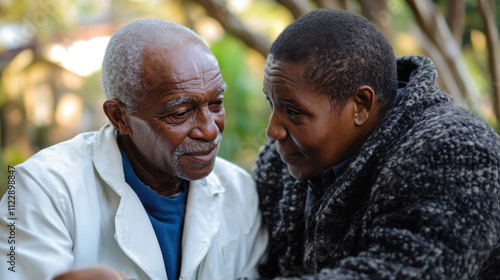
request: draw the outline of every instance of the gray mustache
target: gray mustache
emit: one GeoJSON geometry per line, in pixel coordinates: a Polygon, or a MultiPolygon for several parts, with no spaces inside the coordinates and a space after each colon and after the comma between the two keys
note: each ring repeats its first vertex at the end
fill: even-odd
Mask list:
{"type": "Polygon", "coordinates": [[[179,146],[174,153],[174,155],[180,156],[180,155],[189,153],[205,151],[213,149],[219,145],[222,138],[222,133],[219,133],[216,138],[212,141],[208,142],[202,141],[197,140],[197,141],[191,144],[187,145],[188,144],[183,144],[179,145],[179,146]]]}

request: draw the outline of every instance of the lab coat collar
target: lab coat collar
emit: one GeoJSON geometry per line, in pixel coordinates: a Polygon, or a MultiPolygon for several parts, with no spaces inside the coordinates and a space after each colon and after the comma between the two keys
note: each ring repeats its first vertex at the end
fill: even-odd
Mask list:
{"type": "MultiPolygon", "coordinates": [[[[111,181],[116,181],[118,177],[121,182],[125,183],[123,168],[108,168],[111,166],[121,165],[122,160],[118,145],[115,138],[115,129],[109,122],[100,129],[100,130],[98,135],[94,141],[93,145],[94,145],[93,153],[94,159],[94,165],[101,176],[106,182],[111,181]]],[[[206,188],[212,196],[224,192],[224,188],[216,177],[211,174],[205,178],[192,182],[197,182],[206,188]]],[[[112,184],[111,186],[116,193],[121,196],[123,192],[123,184],[112,184]]]]}

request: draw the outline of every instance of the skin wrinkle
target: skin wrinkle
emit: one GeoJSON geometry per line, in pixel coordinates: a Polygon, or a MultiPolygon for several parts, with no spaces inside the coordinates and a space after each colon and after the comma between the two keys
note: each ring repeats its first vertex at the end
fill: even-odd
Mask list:
{"type": "MultiPolygon", "coordinates": [[[[286,84],[295,81],[291,78],[289,78],[284,67],[275,63],[277,61],[271,53],[266,61],[265,70],[266,75],[264,75],[264,82],[271,84],[286,84]],[[275,81],[268,78],[271,74],[274,77],[282,79],[286,81],[286,82],[279,81],[275,81]]],[[[310,84],[315,85],[306,80],[311,79],[311,70],[309,65],[305,71],[304,75],[300,75],[300,77],[294,77],[297,78],[304,78],[306,84],[310,84]]],[[[339,107],[335,104],[330,97],[331,108],[333,112],[336,108],[339,115],[340,115],[341,111],[339,107]]],[[[268,97],[267,98],[268,93],[263,89],[261,90],[265,93],[267,101],[270,101],[268,97]]],[[[292,103],[298,106],[298,103],[291,100],[287,100],[292,103]]],[[[293,62],[288,62],[291,64],[296,65],[299,63],[293,62]]]]}
{"type": "MultiPolygon", "coordinates": [[[[165,86],[176,86],[184,84],[196,83],[198,79],[202,79],[203,78],[198,78],[186,80],[182,80],[182,79],[174,75],[171,75],[171,77],[175,79],[179,79],[178,81],[170,83],[169,83],[165,86]]],[[[171,89],[167,89],[163,91],[176,90],[180,90],[184,89],[181,87],[177,87],[179,88],[171,89]]],[[[217,77],[213,77],[215,78],[212,78],[207,81],[203,80],[203,83],[211,82],[212,80],[217,79],[217,77]]],[[[208,71],[209,73],[213,71],[208,71]]]]}
{"type": "Polygon", "coordinates": [[[204,44],[198,36],[189,40],[183,38],[177,39],[178,46],[169,45],[168,39],[160,38],[153,40],[149,47],[144,50],[144,54],[142,58],[142,63],[150,66],[143,69],[144,74],[143,83],[150,92],[157,92],[181,90],[192,85],[203,86],[198,90],[206,92],[207,86],[217,77],[212,74],[221,72],[218,70],[210,69],[210,65],[206,62],[216,60],[213,62],[218,63],[213,55],[205,54],[200,54],[200,61],[192,61],[183,56],[178,54],[176,49],[180,46],[184,49],[195,48],[200,44],[204,44]],[[157,73],[168,73],[170,80],[160,80],[156,79],[157,73]],[[155,64],[156,61],[159,61],[169,59],[174,63],[168,64],[155,64]],[[185,78],[184,68],[190,68],[191,76],[185,78]],[[162,49],[162,52],[155,52],[154,49],[162,49]]]}
{"type": "MultiPolygon", "coordinates": [[[[268,78],[270,74],[271,75],[275,77],[283,79],[289,82],[293,82],[293,80],[286,75],[283,71],[287,70],[282,68],[285,68],[279,65],[273,64],[275,61],[275,59],[269,58],[268,59],[265,67],[265,71],[266,75],[264,77],[264,81],[270,83],[281,83],[278,81],[272,81],[268,78]]],[[[269,56],[272,57],[272,55],[269,56]]]]}

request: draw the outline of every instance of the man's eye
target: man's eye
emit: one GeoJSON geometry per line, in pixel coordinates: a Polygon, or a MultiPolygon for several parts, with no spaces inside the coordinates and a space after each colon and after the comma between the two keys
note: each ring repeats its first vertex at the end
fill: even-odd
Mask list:
{"type": "Polygon", "coordinates": [[[169,115],[169,117],[177,119],[181,119],[187,116],[189,112],[189,110],[185,110],[185,111],[180,112],[169,115]]]}
{"type": "Polygon", "coordinates": [[[209,106],[212,111],[219,111],[223,106],[223,99],[219,99],[221,100],[218,100],[211,102],[209,106]]]}
{"type": "Polygon", "coordinates": [[[300,112],[293,108],[289,107],[287,107],[286,110],[287,114],[291,116],[295,116],[301,114],[300,112]]]}

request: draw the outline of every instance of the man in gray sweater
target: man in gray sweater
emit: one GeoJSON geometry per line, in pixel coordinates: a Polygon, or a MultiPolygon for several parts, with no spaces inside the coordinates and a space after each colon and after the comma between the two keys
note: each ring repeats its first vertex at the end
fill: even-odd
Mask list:
{"type": "Polygon", "coordinates": [[[263,88],[272,110],[267,133],[270,142],[262,148],[254,169],[260,197],[260,206],[271,233],[271,242],[267,263],[260,268],[261,276],[266,278],[329,279],[500,279],[500,139],[493,129],[468,111],[453,104],[450,96],[435,87],[436,70],[428,58],[415,56],[396,59],[389,43],[379,30],[361,16],[340,10],[315,10],[289,25],[273,44],[267,59],[263,88]]]}

